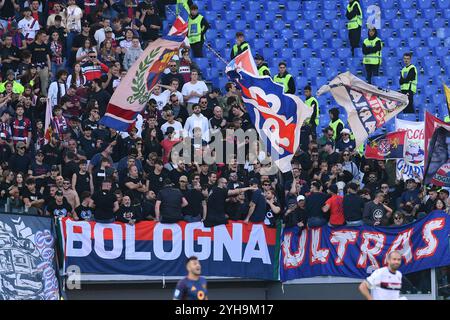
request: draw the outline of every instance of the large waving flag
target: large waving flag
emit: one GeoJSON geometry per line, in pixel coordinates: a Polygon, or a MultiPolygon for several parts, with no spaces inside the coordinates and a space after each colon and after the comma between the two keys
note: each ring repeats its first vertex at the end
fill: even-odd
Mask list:
{"type": "Polygon", "coordinates": [[[226,67],[226,72],[228,72],[234,70],[243,70],[250,74],[250,75],[259,76],[258,69],[254,60],[251,52],[250,47],[243,52],[235,57],[226,67]]]}
{"type": "Polygon", "coordinates": [[[165,38],[160,38],[149,44],[137,61],[131,67],[116,89],[107,107],[106,113],[101,119],[100,123],[108,127],[114,128],[119,131],[126,131],[135,120],[138,114],[144,109],[145,105],[150,99],[151,91],[155,85],[159,82],[161,75],[166,68],[172,57],[177,54],[184,38],[180,37],[167,37],[165,38]]]}
{"type": "Polygon", "coordinates": [[[383,127],[385,123],[393,118],[408,105],[408,96],[391,90],[379,88],[369,84],[358,78],[349,72],[346,73],[340,74],[327,85],[321,87],[317,93],[318,96],[326,92],[330,91],[338,104],[345,108],[349,124],[355,136],[356,146],[358,147],[367,140],[368,136],[376,131],[376,129],[383,127]]]}
{"type": "Polygon", "coordinates": [[[291,159],[298,148],[300,143],[300,129],[305,119],[311,116],[313,110],[307,107],[299,98],[294,95],[283,93],[283,86],[273,82],[271,78],[267,76],[261,77],[253,75],[241,68],[227,71],[228,76],[235,81],[237,85],[242,91],[242,97],[252,122],[261,138],[265,142],[266,152],[270,153],[271,158],[277,166],[283,173],[292,170],[291,163],[291,159]]]}
{"type": "Polygon", "coordinates": [[[187,10],[182,6],[179,13],[176,18],[171,28],[168,33],[169,36],[186,36],[188,32],[188,24],[189,14],[187,10]]]}
{"type": "Polygon", "coordinates": [[[432,183],[433,185],[441,187],[450,187],[450,155],[448,151],[450,146],[450,128],[447,126],[440,126],[435,129],[429,144],[428,155],[424,177],[426,184],[432,183]]]}
{"type": "Polygon", "coordinates": [[[393,159],[400,159],[404,158],[404,150],[406,134],[406,131],[400,131],[398,132],[394,132],[381,135],[373,139],[366,145],[365,152],[365,158],[368,159],[384,160],[393,159]]]}

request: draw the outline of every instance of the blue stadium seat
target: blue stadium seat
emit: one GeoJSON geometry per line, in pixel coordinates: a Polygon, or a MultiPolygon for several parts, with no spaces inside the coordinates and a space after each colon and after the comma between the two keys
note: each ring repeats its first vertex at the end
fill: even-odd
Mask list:
{"type": "Polygon", "coordinates": [[[241,19],[244,19],[248,22],[255,22],[253,21],[257,20],[257,10],[246,10],[248,11],[243,11],[241,15],[241,19]]]}
{"type": "Polygon", "coordinates": [[[205,11],[204,14],[206,18],[207,16],[208,21],[211,22],[216,20],[218,16],[217,11],[205,11]]]}
{"type": "Polygon", "coordinates": [[[425,26],[425,24],[426,20],[422,18],[414,18],[416,19],[412,19],[411,24],[414,28],[415,29],[417,30],[425,26]]]}
{"type": "Polygon", "coordinates": [[[263,39],[254,39],[253,46],[255,50],[260,50],[264,48],[265,46],[265,40],[263,39]]]}
{"type": "MultiPolygon", "coordinates": [[[[317,19],[317,11],[310,10],[308,11],[304,11],[303,13],[303,17],[305,20],[314,21],[317,19]]],[[[307,8],[311,9],[308,7],[307,7],[307,8]]]]}
{"type": "Polygon", "coordinates": [[[336,49],[341,48],[343,45],[343,40],[340,38],[335,38],[331,40],[331,48],[336,49]]]}
{"type": "Polygon", "coordinates": [[[278,1],[266,1],[268,2],[264,2],[265,8],[270,11],[276,12],[279,11],[279,5],[278,1]]]}
{"type": "Polygon", "coordinates": [[[247,41],[254,40],[256,39],[256,32],[255,30],[250,28],[251,29],[245,29],[241,31],[244,33],[244,34],[247,41]]]}
{"type": "Polygon", "coordinates": [[[445,105],[445,99],[444,95],[434,95],[432,98],[433,102],[436,106],[445,105]]]}
{"type": "Polygon", "coordinates": [[[325,28],[321,30],[320,29],[320,34],[322,39],[325,40],[329,40],[333,38],[333,35],[335,31],[329,28],[325,28]]]}
{"type": "Polygon", "coordinates": [[[397,115],[397,118],[404,120],[412,121],[416,121],[416,116],[415,114],[407,113],[401,113],[397,115]]]}
{"type": "Polygon", "coordinates": [[[338,52],[338,57],[342,59],[344,59],[351,56],[351,52],[350,48],[340,48],[336,51],[338,52]]]}
{"type": "Polygon", "coordinates": [[[241,11],[242,9],[242,2],[240,1],[231,1],[227,4],[227,8],[230,10],[235,11],[241,11]]]}
{"type": "Polygon", "coordinates": [[[440,39],[436,37],[428,37],[427,42],[429,47],[432,48],[436,47],[440,45],[440,39]]]}
{"type": "Polygon", "coordinates": [[[323,41],[319,38],[320,39],[315,38],[311,40],[310,44],[310,48],[314,50],[317,50],[323,47],[323,41]]]}
{"type": "Polygon", "coordinates": [[[379,30],[378,35],[380,38],[385,39],[392,36],[392,34],[394,30],[391,28],[384,28],[381,30],[379,30]]]}
{"type": "Polygon", "coordinates": [[[307,60],[307,66],[313,68],[321,69],[322,67],[322,60],[319,58],[310,58],[308,62],[307,60]]]}
{"type": "Polygon", "coordinates": [[[328,77],[324,77],[318,76],[320,77],[316,77],[316,82],[315,84],[317,88],[319,88],[324,85],[328,83],[329,82],[327,78],[328,77]]]}
{"type": "Polygon", "coordinates": [[[274,30],[276,30],[280,31],[286,28],[285,22],[282,20],[278,20],[278,19],[274,21],[273,21],[271,25],[274,30]]]}
{"type": "Polygon", "coordinates": [[[385,75],[391,78],[393,78],[399,75],[399,67],[398,67],[394,65],[386,65],[385,70],[385,75]]]}
{"type": "Polygon", "coordinates": [[[298,13],[299,12],[293,11],[285,11],[284,14],[285,20],[288,22],[293,22],[297,20],[299,20],[298,13]]]}
{"type": "Polygon", "coordinates": [[[401,28],[399,31],[399,36],[403,39],[408,39],[412,37],[413,35],[414,30],[411,28],[401,28]]]}
{"type": "Polygon", "coordinates": [[[403,12],[403,16],[408,19],[412,19],[416,17],[417,13],[417,10],[415,9],[405,9],[403,12]]]}
{"type": "Polygon", "coordinates": [[[320,32],[325,28],[326,22],[325,20],[321,19],[316,19],[312,25],[313,29],[318,32],[320,32]]]}
{"type": "Polygon", "coordinates": [[[288,40],[293,38],[293,31],[290,29],[286,29],[286,28],[282,30],[281,30],[280,34],[281,36],[284,40],[288,40]]]}
{"type": "Polygon", "coordinates": [[[445,56],[443,60],[443,64],[446,66],[450,66],[450,56],[445,56]]]}
{"type": "Polygon", "coordinates": [[[383,9],[389,9],[394,7],[394,1],[390,0],[379,0],[380,4],[383,9]]]}
{"type": "Polygon", "coordinates": [[[388,40],[387,42],[389,46],[389,47],[396,48],[400,46],[401,39],[397,37],[391,37],[386,40],[388,40]]]}
{"type": "Polygon", "coordinates": [[[226,39],[231,42],[234,42],[235,41],[235,37],[237,30],[233,29],[228,29],[224,34],[225,39],[226,39]]]}
{"type": "Polygon", "coordinates": [[[228,11],[223,17],[222,15],[222,19],[226,20],[229,24],[234,23],[237,19],[237,13],[233,11],[228,11]]]}
{"type": "Polygon", "coordinates": [[[216,30],[221,30],[221,31],[226,29],[227,27],[227,23],[228,25],[227,21],[218,19],[214,21],[216,30]]]}
{"type": "Polygon", "coordinates": [[[420,32],[420,37],[426,39],[432,36],[432,34],[433,30],[430,28],[422,28],[421,30],[420,28],[419,34],[420,32]]]}
{"type": "MultiPolygon", "coordinates": [[[[260,1],[255,0],[251,0],[249,1],[242,1],[242,2],[244,5],[246,10],[253,11],[262,11],[259,9],[263,8],[262,4],[264,4],[260,1]]],[[[217,2],[214,0],[213,0],[213,2],[217,2]]]]}
{"type": "Polygon", "coordinates": [[[221,1],[211,1],[211,9],[214,11],[221,11],[226,8],[224,7],[225,3],[221,1]]]}
{"type": "Polygon", "coordinates": [[[292,39],[288,42],[290,43],[290,47],[293,49],[297,50],[301,48],[303,48],[304,41],[301,39],[292,39]]]}
{"type": "Polygon", "coordinates": [[[328,10],[332,10],[336,9],[337,1],[335,0],[327,0],[323,1],[323,8],[328,10]]]}
{"type": "Polygon", "coordinates": [[[321,48],[319,52],[320,52],[319,56],[325,61],[326,61],[333,56],[333,50],[329,48],[321,48]]]}
{"type": "Polygon", "coordinates": [[[450,7],[450,2],[447,0],[436,0],[436,2],[439,8],[442,9],[446,9],[450,7]]]}
{"type": "Polygon", "coordinates": [[[253,22],[253,25],[256,31],[265,31],[266,29],[266,22],[261,20],[257,20],[253,22]]]}
{"type": "Polygon", "coordinates": [[[276,38],[276,34],[275,30],[271,29],[266,29],[268,30],[265,30],[263,34],[263,38],[267,41],[269,41],[269,43],[274,39],[276,38]]]}
{"type": "MultiPolygon", "coordinates": [[[[234,23],[234,26],[234,27],[236,30],[243,31],[246,27],[247,22],[243,20],[234,20],[234,22],[232,25],[233,26],[234,23]]],[[[249,37],[246,34],[247,38],[249,37]]]]}
{"type": "Polygon", "coordinates": [[[295,77],[295,83],[297,88],[302,92],[304,87],[308,84],[308,78],[306,77],[302,77],[299,76],[295,77]]]}
{"type": "Polygon", "coordinates": [[[444,16],[446,19],[450,19],[450,9],[445,9],[444,12],[444,16]]]}
{"type": "Polygon", "coordinates": [[[438,86],[436,85],[426,85],[424,88],[426,95],[429,96],[436,95],[438,92],[438,86]]]}
{"type": "Polygon", "coordinates": [[[267,22],[272,23],[276,18],[276,11],[264,11],[261,18],[267,22]]]}
{"type": "Polygon", "coordinates": [[[410,37],[408,40],[408,45],[413,48],[419,47],[421,44],[421,39],[417,37],[410,37]]]}
{"type": "Polygon", "coordinates": [[[398,30],[404,27],[405,27],[405,20],[403,19],[392,19],[392,23],[391,27],[394,29],[398,30]]]}
{"type": "Polygon", "coordinates": [[[389,21],[393,19],[397,16],[397,10],[395,9],[385,9],[387,10],[383,10],[381,13],[382,16],[381,17],[387,21],[389,21]]]}
{"type": "Polygon", "coordinates": [[[303,6],[304,4],[303,8],[306,9],[306,8],[310,10],[316,10],[318,7],[319,1],[303,1],[303,6]]]}
{"type": "Polygon", "coordinates": [[[439,57],[444,57],[450,54],[449,50],[449,46],[437,46],[439,47],[435,47],[433,51],[434,54],[439,57]]]}
{"type": "Polygon", "coordinates": [[[281,51],[281,58],[283,58],[285,60],[291,59],[293,56],[293,50],[290,48],[282,48],[281,51]]]}
{"type": "Polygon", "coordinates": [[[323,17],[327,19],[328,20],[335,19],[337,15],[337,10],[333,9],[329,10],[329,9],[323,11],[323,17]]]}
{"type": "Polygon", "coordinates": [[[375,76],[377,77],[372,77],[372,84],[382,88],[387,88],[388,84],[388,78],[384,76],[375,76]]]}
{"type": "Polygon", "coordinates": [[[406,0],[400,0],[399,3],[401,8],[403,9],[407,9],[412,7],[412,1],[406,0]]]}
{"type": "Polygon", "coordinates": [[[294,29],[296,30],[300,30],[302,31],[306,29],[306,25],[307,23],[306,21],[302,19],[298,19],[298,20],[294,22],[294,29]]]}
{"type": "Polygon", "coordinates": [[[284,39],[273,39],[271,47],[275,49],[280,49],[285,47],[285,43],[284,39]]]}
{"type": "Polygon", "coordinates": [[[306,59],[311,57],[311,52],[313,51],[309,48],[302,48],[299,50],[300,56],[300,57],[306,59]]]}
{"type": "Polygon", "coordinates": [[[298,69],[304,68],[303,67],[303,60],[300,58],[291,58],[290,61],[290,66],[294,66],[298,69]]]}
{"type": "Polygon", "coordinates": [[[431,6],[431,1],[429,0],[420,0],[416,1],[418,2],[418,8],[425,9],[430,8],[431,6]]]}
{"type": "Polygon", "coordinates": [[[434,9],[428,8],[430,9],[425,9],[423,12],[423,16],[427,19],[434,19],[436,16],[436,10],[434,9]]]}
{"type": "Polygon", "coordinates": [[[414,51],[416,57],[418,58],[422,58],[427,56],[429,52],[429,49],[426,47],[417,47],[414,51]]]}
{"type": "Polygon", "coordinates": [[[215,38],[214,41],[215,45],[215,49],[220,51],[225,49],[227,43],[226,39],[220,38],[215,38]]]}
{"type": "Polygon", "coordinates": [[[308,67],[310,68],[306,68],[306,74],[309,79],[313,78],[317,78],[319,75],[319,73],[321,69],[320,68],[308,67]]]}
{"type": "Polygon", "coordinates": [[[270,59],[275,57],[275,52],[277,51],[270,47],[268,48],[263,48],[262,50],[262,54],[266,61],[270,61],[270,59]]]}
{"type": "Polygon", "coordinates": [[[288,1],[287,4],[287,9],[290,11],[298,11],[300,9],[300,5],[301,5],[300,1],[288,1]]]}
{"type": "Polygon", "coordinates": [[[436,29],[442,28],[445,27],[446,23],[446,20],[442,18],[434,18],[432,21],[432,26],[436,29]]]}
{"type": "Polygon", "coordinates": [[[440,66],[434,65],[428,65],[425,67],[425,71],[429,76],[433,77],[437,76],[441,73],[441,69],[440,66]]]}

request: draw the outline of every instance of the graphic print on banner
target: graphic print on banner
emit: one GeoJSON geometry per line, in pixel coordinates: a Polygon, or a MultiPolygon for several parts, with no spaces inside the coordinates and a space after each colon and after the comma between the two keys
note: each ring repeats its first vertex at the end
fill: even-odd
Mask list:
{"type": "Polygon", "coordinates": [[[348,122],[354,134],[355,138],[356,147],[358,147],[367,140],[368,136],[375,132],[377,129],[382,127],[406,107],[408,103],[408,97],[405,95],[392,90],[378,88],[363,81],[347,71],[346,73],[340,74],[327,85],[322,86],[317,93],[318,96],[330,91],[338,104],[346,109],[348,122]]]}
{"type": "Polygon", "coordinates": [[[145,105],[149,100],[153,88],[158,82],[163,72],[166,68],[172,57],[177,54],[184,38],[180,37],[174,37],[160,38],[150,43],[138,59],[133,64],[114,92],[107,107],[105,115],[101,118],[100,123],[108,127],[113,128],[119,131],[126,131],[133,123],[139,113],[143,110],[145,105]]]}
{"type": "Polygon", "coordinates": [[[413,178],[418,177],[422,180],[424,173],[425,150],[424,143],[425,134],[424,136],[425,125],[423,121],[419,122],[409,121],[396,118],[395,123],[396,131],[407,131],[407,134],[405,142],[405,158],[397,160],[396,167],[397,180],[402,179],[406,181],[409,178],[413,178]]]}
{"type": "Polygon", "coordinates": [[[119,274],[153,276],[186,276],[185,263],[187,258],[193,255],[198,257],[202,265],[202,274],[208,276],[238,277],[260,279],[277,280],[279,275],[279,238],[280,230],[268,227],[263,224],[246,224],[242,222],[235,222],[210,228],[205,228],[202,222],[192,223],[181,222],[174,224],[164,224],[152,221],[142,221],[133,226],[121,223],[105,224],[82,221],[75,221],[63,217],[60,221],[60,231],[64,240],[64,271],[71,265],[77,265],[83,274],[119,274]]]}
{"type": "Polygon", "coordinates": [[[382,160],[395,159],[399,159],[404,157],[404,148],[406,132],[402,131],[400,132],[393,132],[378,136],[369,140],[365,148],[365,158],[368,159],[382,160]]]}
{"type": "Polygon", "coordinates": [[[266,150],[271,156],[278,168],[283,172],[292,171],[291,160],[299,145],[300,141],[300,132],[303,122],[312,115],[313,110],[305,105],[301,99],[294,95],[283,93],[283,86],[274,82],[270,77],[266,76],[261,77],[252,75],[242,69],[239,69],[226,72],[230,79],[234,80],[238,87],[242,92],[242,97],[252,122],[265,145],[266,150]]]}
{"type": "Polygon", "coordinates": [[[438,127],[435,131],[430,142],[427,161],[427,166],[425,172],[425,183],[427,184],[431,183],[436,186],[441,187],[450,187],[450,165],[449,161],[450,157],[450,129],[443,127],[438,127]]]}
{"type": "Polygon", "coordinates": [[[284,228],[281,245],[280,270],[280,278],[283,282],[294,279],[321,276],[332,276],[358,278],[366,278],[370,273],[386,264],[389,252],[396,250],[402,254],[402,264],[399,270],[404,274],[437,267],[450,265],[450,254],[449,243],[450,221],[449,215],[441,211],[434,211],[419,221],[398,227],[373,227],[369,226],[353,227],[341,227],[331,228],[327,226],[319,228],[303,229],[300,234],[298,227],[284,228]]]}
{"type": "Polygon", "coordinates": [[[55,242],[52,225],[52,219],[44,217],[10,214],[0,214],[0,300],[59,300],[59,285],[56,273],[55,254],[54,246],[55,242]]]}

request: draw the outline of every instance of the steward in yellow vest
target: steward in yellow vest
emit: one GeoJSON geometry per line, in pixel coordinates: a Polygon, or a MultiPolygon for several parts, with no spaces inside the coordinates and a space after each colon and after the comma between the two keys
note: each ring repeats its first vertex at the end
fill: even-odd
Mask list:
{"type": "Polygon", "coordinates": [[[286,63],[284,62],[280,62],[279,65],[279,73],[273,78],[274,82],[282,84],[284,88],[284,93],[295,94],[296,91],[294,78],[286,71],[286,63]]]}
{"type": "Polygon", "coordinates": [[[244,38],[244,34],[241,32],[237,32],[236,35],[236,43],[232,48],[230,56],[230,60],[234,59],[235,57],[243,52],[249,48],[249,46],[248,42],[246,42],[244,38]]]}
{"type": "Polygon", "coordinates": [[[418,78],[418,72],[416,67],[411,63],[412,55],[411,53],[406,53],[403,55],[403,59],[405,66],[401,71],[400,79],[399,84],[400,82],[400,89],[402,93],[407,94],[409,99],[409,103],[407,107],[402,111],[405,113],[414,113],[413,101],[413,97],[417,90],[418,78]]]}
{"type": "Polygon", "coordinates": [[[312,96],[312,91],[311,86],[308,85],[304,87],[305,103],[307,106],[313,109],[313,113],[310,118],[306,119],[305,122],[309,124],[311,128],[311,132],[314,139],[316,138],[316,129],[319,124],[319,104],[316,98],[312,96]]]}
{"type": "Polygon", "coordinates": [[[381,39],[377,37],[377,32],[376,27],[368,30],[368,38],[365,39],[363,43],[362,49],[363,55],[364,53],[363,63],[366,69],[366,76],[368,83],[371,83],[372,76],[378,76],[379,68],[381,64],[382,58],[382,47],[383,45],[381,39]]]}
{"type": "Polygon", "coordinates": [[[350,44],[352,51],[352,56],[354,56],[354,49],[360,47],[361,34],[362,18],[363,18],[362,14],[362,10],[360,5],[359,0],[350,0],[349,4],[348,4],[346,12],[346,16],[348,20],[347,27],[349,34],[349,38],[350,44]]]}
{"type": "Polygon", "coordinates": [[[343,121],[339,118],[339,109],[337,108],[333,108],[329,110],[329,115],[330,119],[329,126],[333,129],[334,133],[333,135],[333,139],[335,142],[337,138],[340,137],[342,129],[344,129],[344,125],[343,121]]]}
{"type": "Polygon", "coordinates": [[[267,64],[267,63],[264,62],[264,58],[262,55],[258,54],[256,54],[255,58],[255,62],[257,66],[259,75],[262,76],[271,76],[270,74],[270,70],[267,64]]]}
{"type": "Polygon", "coordinates": [[[205,38],[205,33],[210,27],[206,19],[202,15],[198,13],[198,6],[194,4],[190,7],[190,14],[188,22],[188,38],[194,57],[203,57],[203,45],[205,38]]]}

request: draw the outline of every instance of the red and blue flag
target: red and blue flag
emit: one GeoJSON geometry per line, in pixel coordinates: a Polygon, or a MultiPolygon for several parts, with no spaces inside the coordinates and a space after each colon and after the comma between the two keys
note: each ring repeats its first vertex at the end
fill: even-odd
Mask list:
{"type": "Polygon", "coordinates": [[[264,144],[265,143],[266,151],[280,170],[286,172],[291,170],[291,159],[298,148],[300,143],[300,130],[304,120],[311,116],[313,110],[307,107],[300,98],[291,94],[285,94],[283,91],[283,86],[276,83],[269,77],[252,75],[235,61],[231,61],[229,66],[233,65],[237,66],[235,70],[227,68],[227,73],[230,78],[235,81],[238,87],[242,92],[242,97],[252,122],[264,144]]]}
{"type": "Polygon", "coordinates": [[[406,131],[400,131],[398,132],[394,132],[381,135],[369,140],[366,146],[365,151],[365,158],[370,159],[382,160],[393,159],[404,159],[404,154],[406,131]]]}

